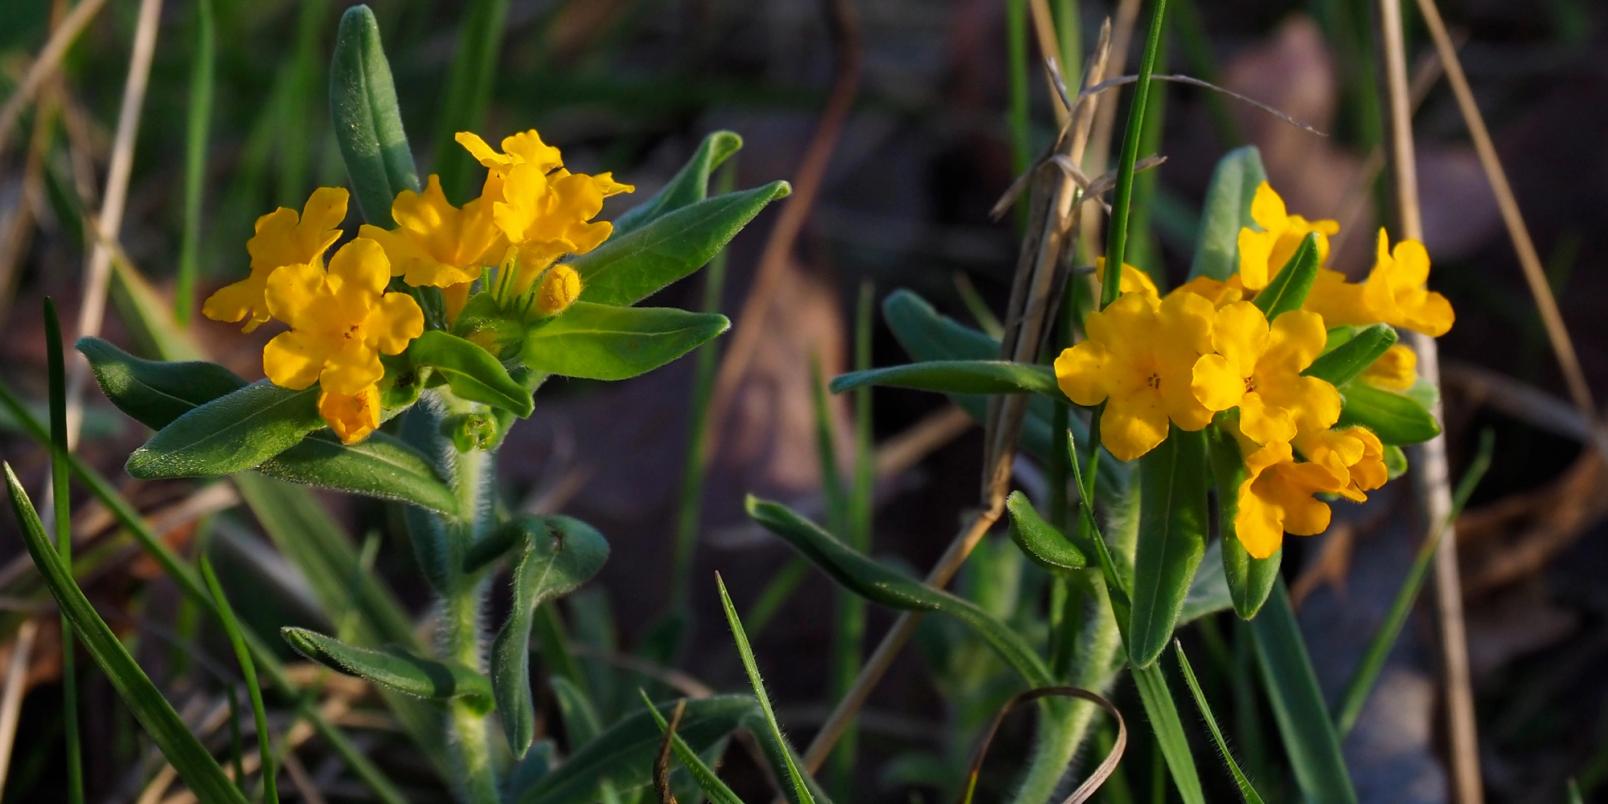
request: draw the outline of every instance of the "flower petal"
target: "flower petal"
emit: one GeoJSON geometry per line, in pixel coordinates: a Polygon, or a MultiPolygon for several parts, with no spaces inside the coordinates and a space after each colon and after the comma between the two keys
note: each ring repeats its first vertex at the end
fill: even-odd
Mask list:
{"type": "Polygon", "coordinates": [[[1269,344],[1269,325],[1262,311],[1251,302],[1241,301],[1229,304],[1217,310],[1214,317],[1211,333],[1212,348],[1227,361],[1228,366],[1242,378],[1249,376],[1269,344]]]}
{"type": "Polygon", "coordinates": [[[1212,354],[1201,357],[1193,367],[1191,389],[1196,398],[1203,406],[1212,411],[1223,411],[1239,405],[1245,394],[1245,379],[1223,355],[1212,354]]]}
{"type": "Polygon", "coordinates": [[[1169,426],[1169,420],[1160,395],[1153,391],[1144,391],[1110,399],[1101,418],[1101,441],[1112,455],[1123,461],[1132,461],[1147,453],[1167,437],[1169,426]]]}
{"type": "Polygon", "coordinates": [[[304,263],[283,266],[274,270],[267,278],[265,290],[265,299],[268,309],[273,316],[295,328],[304,329],[303,323],[316,299],[325,292],[325,271],[319,266],[304,263]]]}
{"type": "Polygon", "coordinates": [[[345,188],[337,187],[319,187],[313,191],[303,208],[300,221],[301,227],[315,231],[338,230],[348,214],[349,194],[345,188]]]}
{"type": "Polygon", "coordinates": [[[377,305],[371,309],[363,327],[368,344],[382,353],[392,355],[401,353],[411,341],[423,334],[424,320],[422,311],[412,296],[400,292],[384,293],[377,305]]]}
{"type": "Polygon", "coordinates": [[[1256,188],[1251,205],[1251,215],[1254,222],[1265,231],[1270,232],[1284,228],[1288,214],[1284,201],[1265,179],[1256,188]]]}
{"type": "Polygon", "coordinates": [[[378,386],[371,385],[353,394],[338,394],[322,389],[318,403],[318,409],[322,417],[343,443],[349,445],[362,441],[378,428],[380,421],[381,404],[378,386]]]}
{"type": "Polygon", "coordinates": [[[263,354],[263,373],[276,385],[294,390],[305,389],[317,381],[325,361],[326,353],[323,340],[305,333],[294,330],[278,334],[266,344],[263,354]]]}
{"type": "Polygon", "coordinates": [[[1281,369],[1297,373],[1307,368],[1322,353],[1327,337],[1323,319],[1317,314],[1304,310],[1294,310],[1282,314],[1272,322],[1266,353],[1259,365],[1261,371],[1269,362],[1281,369]]]}
{"type": "Polygon", "coordinates": [[[1108,394],[1105,378],[1111,357],[1110,352],[1101,343],[1086,340],[1062,351],[1054,362],[1054,369],[1059,387],[1070,400],[1079,405],[1092,406],[1104,401],[1108,394]]]}
{"type": "Polygon", "coordinates": [[[455,134],[454,140],[483,166],[489,168],[496,168],[506,166],[511,161],[508,157],[493,150],[489,144],[477,134],[467,131],[460,131],[455,134]]]}
{"type": "Polygon", "coordinates": [[[365,387],[376,383],[385,376],[378,352],[363,341],[353,339],[347,341],[339,351],[326,357],[318,379],[323,389],[340,394],[355,394],[365,387]]]}

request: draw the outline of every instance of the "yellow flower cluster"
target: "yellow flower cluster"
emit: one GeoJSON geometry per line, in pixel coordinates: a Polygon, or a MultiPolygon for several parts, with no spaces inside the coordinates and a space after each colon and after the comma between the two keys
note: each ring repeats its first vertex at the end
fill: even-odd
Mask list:
{"type": "MultiPolygon", "coordinates": [[[[1358,502],[1387,480],[1383,443],[1362,426],[1333,429],[1341,413],[1341,395],[1327,381],[1302,375],[1325,349],[1328,326],[1384,323],[1437,336],[1448,331],[1454,318],[1449,301],[1426,288],[1430,261],[1421,243],[1403,240],[1391,251],[1381,230],[1376,264],[1361,284],[1327,267],[1328,237],[1339,232],[1337,223],[1288,214],[1284,202],[1265,181],[1257,189],[1250,212],[1255,225],[1239,231],[1239,271],[1225,281],[1199,276],[1163,297],[1144,273],[1124,264],[1119,299],[1086,320],[1087,339],[1063,351],[1053,365],[1061,390],[1075,403],[1086,406],[1106,404],[1100,418],[1101,441],[1116,458],[1133,461],[1163,442],[1172,426],[1188,432],[1203,429],[1220,413],[1238,412],[1218,419],[1238,440],[1247,472],[1238,492],[1235,527],[1248,554],[1263,559],[1278,551],[1284,534],[1315,535],[1328,528],[1330,507],[1314,495],[1333,494],[1358,502]],[[1269,285],[1309,233],[1317,236],[1320,270],[1304,306],[1270,320],[1245,296],[1269,285]]],[[[1414,353],[1405,346],[1394,346],[1362,374],[1362,381],[1402,391],[1416,381],[1414,353]]]]}
{"type": "Polygon", "coordinates": [[[343,188],[317,188],[300,213],[283,207],[259,218],[247,248],[251,260],[249,277],[218,290],[203,303],[203,315],[222,322],[243,322],[247,333],[273,318],[290,327],[267,343],[263,355],[264,374],[276,385],[298,390],[320,383],[319,413],[345,444],[363,440],[379,426],[381,419],[379,384],[385,373],[379,356],[400,354],[425,329],[424,313],[407,288],[439,288],[449,321],[457,317],[487,266],[510,270],[509,290],[520,296],[535,287],[533,305],[539,316],[557,315],[579,296],[582,280],[574,269],[557,262],[562,256],[590,251],[610,236],[611,223],[591,220],[601,211],[605,197],[634,190],[606,173],[594,176],[566,171],[560,153],[532,130],[506,137],[499,152],[470,132],[459,132],[456,140],[488,170],[480,195],[459,208],[448,202],[437,176],[429,176],[424,191],[402,190],[393,201],[391,212],[396,226],[390,229],[367,224],[324,265],[324,255],[340,238],[349,196],[343,188]],[[407,287],[387,292],[393,276],[407,287]]]}

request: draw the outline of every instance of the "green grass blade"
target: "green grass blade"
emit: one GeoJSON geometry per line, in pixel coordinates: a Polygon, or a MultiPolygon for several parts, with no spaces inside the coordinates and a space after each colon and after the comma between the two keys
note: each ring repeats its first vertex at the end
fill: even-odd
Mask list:
{"type": "Polygon", "coordinates": [[[638,690],[648,711],[662,732],[666,734],[671,741],[671,746],[678,760],[687,768],[702,791],[715,804],[742,804],[742,799],[733,792],[685,741],[679,734],[668,733],[668,722],[653,704],[645,690],[638,690]]]}
{"type": "Polygon", "coordinates": [[[1412,565],[1396,595],[1384,621],[1374,635],[1346,686],[1335,709],[1335,728],[1342,737],[1350,733],[1379,677],[1390,651],[1395,644],[1427,577],[1432,560],[1447,529],[1451,527],[1490,466],[1494,444],[1492,433],[1488,430],[1482,432],[1478,451],[1455,490],[1452,505],[1445,519],[1436,523],[1430,535],[1420,547],[1412,565]]]}
{"type": "MultiPolygon", "coordinates": [[[[141,516],[103,475],[70,453],[67,458],[72,473],[111,514],[121,527],[133,535],[139,545],[177,585],[187,598],[216,616],[216,609],[203,583],[194,570],[149,529],[141,516]]],[[[306,719],[377,796],[388,804],[401,804],[406,799],[384,773],[336,726],[323,716],[311,698],[304,697],[301,690],[291,682],[273,650],[254,632],[247,630],[245,634],[255,659],[271,685],[296,701],[297,715],[306,719]]],[[[5,409],[30,437],[40,444],[49,444],[49,432],[4,385],[0,383],[0,408],[5,409]]]]}
{"type": "MultiPolygon", "coordinates": [[[[856,390],[853,395],[855,413],[853,478],[845,513],[845,529],[850,545],[863,553],[871,552],[874,484],[872,413],[872,389],[868,386],[856,390]]],[[[841,699],[852,687],[862,663],[866,623],[866,606],[863,600],[845,590],[839,597],[836,628],[834,699],[841,699]]],[[[872,360],[872,332],[875,291],[870,281],[862,281],[855,318],[854,363],[857,371],[869,370],[872,360]]],[[[834,755],[833,774],[834,790],[841,794],[849,793],[858,741],[858,731],[852,722],[840,736],[834,755]]]]}
{"type": "MultiPolygon", "coordinates": [[[[58,315],[52,300],[47,297],[44,303],[50,406],[52,500],[56,547],[63,565],[73,567],[73,559],[68,452],[64,356],[58,315]]],[[[79,733],[78,692],[73,631],[65,611],[61,617],[62,638],[61,651],[65,732],[67,758],[69,801],[79,804],[84,801],[82,749],[79,733]]]]}
{"type": "Polygon", "coordinates": [[[1182,800],[1188,804],[1204,804],[1205,798],[1182,724],[1160,663],[1153,663],[1147,667],[1131,669],[1142,704],[1161,752],[1182,800]]]}
{"type": "Polygon", "coordinates": [[[201,223],[207,148],[213,96],[215,35],[213,13],[213,0],[196,0],[196,30],[187,114],[183,187],[183,220],[178,272],[174,303],[174,314],[179,325],[187,325],[194,305],[194,289],[199,270],[198,254],[201,237],[201,223]]]}
{"type": "Polygon", "coordinates": [[[175,710],[131,656],[77,586],[70,569],[54,549],[31,501],[7,462],[4,467],[11,503],[29,552],[51,592],[92,658],[100,665],[119,694],[178,773],[203,801],[246,802],[216,761],[186,727],[175,710]]]}
{"type": "Polygon", "coordinates": [[[1282,580],[1277,583],[1258,616],[1249,622],[1264,683],[1297,785],[1307,800],[1356,802],[1356,797],[1340,751],[1339,740],[1324,702],[1293,611],[1285,585],[1282,580]]]}
{"type": "MultiPolygon", "coordinates": [[[[785,745],[786,741],[782,734],[758,668],[757,663],[739,618],[722,579],[717,572],[716,579],[721,601],[741,660],[764,718],[769,736],[774,740],[785,745]]],[[[790,753],[784,756],[788,798],[793,804],[807,804],[816,801],[790,753]]]]}
{"type": "Polygon", "coordinates": [[[1227,743],[1195,674],[1180,643],[1174,640],[1176,656],[1184,679],[1207,726],[1213,737],[1223,761],[1233,778],[1246,804],[1262,804],[1263,800],[1237,763],[1227,743]]]}
{"type": "Polygon", "coordinates": [[[1147,37],[1123,138],[1123,145],[1118,164],[1117,182],[1114,190],[1108,231],[1105,276],[1102,285],[1101,307],[1108,305],[1118,297],[1120,272],[1125,259],[1130,215],[1134,190],[1134,175],[1151,89],[1151,80],[1161,47],[1161,35],[1165,20],[1166,0],[1154,0],[1147,37]]]}
{"type": "Polygon", "coordinates": [[[473,0],[463,15],[464,20],[458,37],[457,54],[449,70],[446,90],[438,120],[435,168],[449,197],[460,197],[470,192],[471,167],[479,167],[453,139],[456,131],[480,127],[495,84],[497,60],[501,50],[508,0],[473,0]]]}
{"type": "MultiPolygon", "coordinates": [[[[278,802],[274,753],[265,707],[253,660],[238,621],[209,559],[203,554],[199,561],[201,575],[216,605],[218,615],[240,667],[252,708],[261,760],[263,787],[263,801],[278,802]]],[[[243,776],[236,777],[243,784],[243,776]]]]}

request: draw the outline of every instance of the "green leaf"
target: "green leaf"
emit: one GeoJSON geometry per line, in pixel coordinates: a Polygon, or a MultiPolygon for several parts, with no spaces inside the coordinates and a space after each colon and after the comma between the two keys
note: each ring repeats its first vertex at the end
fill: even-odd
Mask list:
{"type": "Polygon", "coordinates": [[[1355,802],[1356,797],[1342,757],[1338,739],[1318,684],[1283,583],[1278,583],[1259,616],[1249,622],[1264,683],[1292,770],[1304,798],[1309,801],[1355,802]]]}
{"type": "Polygon", "coordinates": [[[1202,716],[1216,744],[1218,751],[1235,782],[1246,804],[1262,804],[1263,800],[1244,773],[1235,759],[1227,743],[1201,687],[1185,654],[1181,643],[1175,642],[1175,652],[1181,671],[1202,716]]]}
{"type": "Polygon", "coordinates": [[[1304,374],[1322,379],[1336,386],[1344,384],[1361,374],[1392,346],[1397,342],[1398,336],[1393,328],[1385,324],[1376,324],[1356,331],[1350,338],[1316,359],[1304,374]]]}
{"type": "Polygon", "coordinates": [[[317,387],[297,391],[281,388],[264,379],[200,405],[166,425],[127,459],[126,469],[134,478],[151,479],[216,476],[250,469],[296,445],[310,432],[324,426],[316,408],[317,387]]]}
{"type": "Polygon", "coordinates": [[[677,758],[689,771],[705,795],[716,804],[742,804],[742,799],[733,792],[686,742],[678,732],[673,734],[668,731],[669,723],[653,704],[645,691],[639,690],[648,712],[659,728],[671,741],[671,747],[677,758]]]}
{"type": "MultiPolygon", "coordinates": [[[[264,702],[253,659],[244,634],[208,556],[202,554],[198,560],[201,575],[215,604],[218,617],[237,660],[252,708],[259,749],[261,776],[264,787],[263,801],[278,803],[276,779],[277,774],[273,742],[264,702]]],[[[236,751],[237,772],[241,770],[236,751]]],[[[236,779],[243,778],[238,772],[236,779]]]]}
{"type": "Polygon", "coordinates": [[[1029,559],[1053,572],[1070,573],[1084,569],[1087,565],[1086,556],[1058,529],[1043,519],[1022,491],[1015,491],[1010,494],[1006,501],[1006,508],[1012,520],[1011,537],[1029,559]]]}
{"type": "Polygon", "coordinates": [[[574,257],[570,264],[580,273],[583,284],[581,299],[596,304],[627,306],[636,303],[702,267],[769,203],[792,192],[787,181],[775,181],[758,188],[723,195],[690,204],[661,216],[625,234],[616,235],[592,251],[574,257]]]}
{"type": "Polygon", "coordinates": [[[1387,468],[1387,480],[1394,480],[1404,474],[1409,469],[1408,460],[1404,451],[1399,446],[1392,444],[1385,444],[1383,454],[1383,460],[1387,468]]]}
{"type": "Polygon", "coordinates": [[[60,608],[87,652],[107,675],[115,690],[181,777],[202,800],[245,803],[245,799],[203,745],[190,732],[182,720],[75,584],[71,569],[60,558],[45,531],[34,506],[7,462],[4,467],[12,507],[28,551],[60,608]]]}
{"type": "Polygon", "coordinates": [[[382,46],[378,25],[372,11],[366,5],[356,5],[343,14],[336,37],[330,70],[330,106],[332,123],[358,205],[366,221],[387,228],[393,225],[390,206],[398,193],[405,189],[418,190],[418,175],[401,120],[391,70],[382,46]]]}
{"type": "Polygon", "coordinates": [[[1204,804],[1205,800],[1191,750],[1174,701],[1170,693],[1164,671],[1158,662],[1146,666],[1132,668],[1132,674],[1151,728],[1181,799],[1188,804],[1204,804]]]}
{"type": "Polygon", "coordinates": [[[864,386],[886,386],[953,394],[981,394],[1036,393],[1056,398],[1061,396],[1053,371],[1047,366],[993,360],[957,361],[931,361],[853,372],[833,378],[830,386],[832,393],[841,393],[864,386]]]}
{"type": "Polygon", "coordinates": [[[1226,581],[1223,562],[1219,553],[1221,546],[1220,541],[1213,541],[1207,547],[1200,567],[1197,571],[1186,596],[1176,626],[1181,627],[1197,619],[1231,609],[1232,605],[1229,587],[1226,581]]]}
{"type": "Polygon", "coordinates": [[[567,678],[555,675],[548,678],[548,685],[558,706],[566,737],[572,744],[584,744],[595,738],[602,730],[600,720],[595,708],[582,690],[567,678]]]}
{"type": "Polygon", "coordinates": [[[505,526],[519,529],[525,536],[519,558],[512,571],[513,588],[511,613],[494,638],[491,653],[491,680],[501,721],[514,754],[522,756],[531,743],[534,733],[534,719],[529,670],[529,642],[533,615],[539,606],[574,590],[598,572],[609,556],[609,547],[603,536],[590,526],[571,517],[558,516],[542,517],[525,515],[505,526]]]}
{"type": "MultiPolygon", "coordinates": [[[[764,719],[766,728],[770,738],[780,744],[787,743],[777,720],[751,648],[737,613],[721,577],[717,571],[716,578],[719,596],[743,666],[764,719]]],[[[787,753],[782,756],[787,785],[783,790],[791,804],[812,804],[815,800],[791,754],[787,753]]]]}
{"type": "MultiPolygon", "coordinates": [[[[663,738],[655,720],[646,713],[639,712],[624,717],[604,732],[569,755],[565,762],[525,790],[518,800],[530,804],[589,804],[596,801],[598,789],[607,782],[624,794],[651,784],[652,772],[663,738]]],[[[721,695],[687,701],[677,732],[694,751],[701,751],[729,734],[756,713],[756,703],[751,696],[721,695]]],[[[664,703],[656,707],[662,715],[673,709],[674,703],[664,703]]]]}
{"type": "Polygon", "coordinates": [[[1235,522],[1240,487],[1245,477],[1245,468],[1239,447],[1232,436],[1214,425],[1209,431],[1208,440],[1217,505],[1222,567],[1234,609],[1242,619],[1251,619],[1259,611],[1278,577],[1282,548],[1266,559],[1251,558],[1237,536],[1235,522]]]}
{"type": "Polygon", "coordinates": [[[672,308],[644,308],[622,307],[578,301],[559,315],[530,332],[524,348],[524,363],[534,371],[569,377],[611,381],[629,379],[667,364],[729,329],[730,322],[723,315],[691,312],[672,308]]]}
{"type": "Polygon", "coordinates": [[[1316,233],[1309,233],[1279,272],[1255,298],[1254,302],[1270,322],[1285,312],[1299,309],[1304,302],[1314,283],[1319,266],[1319,257],[1316,233]]]}
{"type": "Polygon", "coordinates": [[[479,402],[511,412],[524,419],[534,411],[531,391],[514,378],[496,357],[475,343],[440,330],[429,330],[413,341],[408,348],[408,355],[415,364],[430,367],[445,377],[454,394],[464,399],[479,402]]]}
{"type": "Polygon", "coordinates": [[[1140,460],[1140,517],[1127,645],[1131,662],[1138,667],[1153,664],[1169,642],[1195,572],[1203,556],[1208,525],[1206,490],[1207,468],[1204,432],[1185,432],[1175,427],[1164,441],[1140,460]]]}
{"type": "Polygon", "coordinates": [[[1256,189],[1267,177],[1257,149],[1253,146],[1243,146],[1230,152],[1220,159],[1212,175],[1203,206],[1199,233],[1189,273],[1190,278],[1202,275],[1225,281],[1238,272],[1238,234],[1240,229],[1254,224],[1249,214],[1256,189]]]}
{"type": "MultiPolygon", "coordinates": [[[[289,482],[405,502],[449,514],[456,514],[458,501],[420,453],[388,434],[376,433],[357,445],[342,445],[332,433],[318,431],[283,452],[255,466],[256,472],[289,482]]],[[[139,359],[98,338],[84,338],[76,346],[85,355],[104,393],[119,409],[149,427],[160,430],[193,409],[246,386],[246,382],[223,367],[207,362],[162,362],[139,359]]]]}
{"type": "Polygon", "coordinates": [[[899,610],[941,612],[966,624],[1031,686],[1051,686],[1055,683],[1042,660],[1020,635],[971,602],[908,577],[853,550],[816,525],[785,506],[749,496],[745,504],[750,517],[783,539],[842,586],[875,603],[899,610]]]}
{"type": "Polygon", "coordinates": [[[715,170],[743,146],[742,138],[734,132],[721,130],[708,134],[693,155],[666,185],[651,197],[630,209],[614,220],[612,237],[619,238],[669,213],[694,203],[702,201],[707,197],[709,180],[715,170]]]}
{"type": "Polygon", "coordinates": [[[489,710],[492,700],[490,683],[484,675],[464,665],[422,657],[396,648],[377,650],[348,645],[334,638],[304,628],[284,627],[280,634],[289,645],[304,656],[344,674],[364,679],[388,689],[416,697],[438,701],[461,699],[484,712],[489,710]]]}
{"type": "Polygon", "coordinates": [[[1355,381],[1339,388],[1343,401],[1342,411],[1339,421],[1340,426],[1361,425],[1371,430],[1386,444],[1404,445],[1425,442],[1440,434],[1440,426],[1431,413],[1416,399],[1355,381]]]}

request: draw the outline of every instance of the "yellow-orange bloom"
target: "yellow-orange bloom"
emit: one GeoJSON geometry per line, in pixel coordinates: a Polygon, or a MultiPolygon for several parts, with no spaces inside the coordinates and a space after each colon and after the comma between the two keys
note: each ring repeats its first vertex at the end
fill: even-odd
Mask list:
{"type": "Polygon", "coordinates": [[[228,323],[245,321],[243,330],[249,333],[272,318],[264,295],[269,276],[279,267],[296,264],[321,264],[323,254],[340,236],[339,226],[347,214],[348,194],[344,188],[320,187],[312,193],[299,216],[295,210],[283,207],[257,218],[253,237],[247,241],[247,251],[251,258],[249,277],[219,289],[205,300],[202,311],[207,318],[228,323]]]}
{"type": "Polygon", "coordinates": [[[1392,346],[1360,375],[1362,381],[1380,388],[1395,391],[1407,391],[1417,382],[1417,362],[1416,353],[1409,347],[1403,344],[1397,344],[1392,346]]]}
{"type": "Polygon", "coordinates": [[[1456,317],[1450,303],[1442,294],[1426,289],[1431,261],[1423,245],[1416,240],[1402,240],[1391,250],[1385,229],[1381,229],[1378,235],[1375,264],[1362,283],[1350,283],[1338,272],[1320,270],[1304,306],[1320,314],[1332,325],[1384,323],[1438,337],[1450,330],[1456,317]]]}
{"type": "Polygon", "coordinates": [[[462,208],[455,207],[446,199],[437,175],[430,175],[424,192],[402,190],[393,201],[392,215],[398,225],[392,231],[368,224],[360,228],[360,237],[373,240],[383,248],[392,273],[414,287],[441,287],[451,315],[461,309],[471,283],[480,276],[485,265],[498,261],[504,241],[492,218],[489,203],[482,199],[467,202],[462,208]]]}
{"type": "Polygon", "coordinates": [[[1388,469],[1384,461],[1384,450],[1382,442],[1373,432],[1363,427],[1350,427],[1342,429],[1302,432],[1292,444],[1310,462],[1328,470],[1335,481],[1333,491],[1354,502],[1366,501],[1366,492],[1382,487],[1388,479],[1388,469]]]}
{"type": "Polygon", "coordinates": [[[396,355],[423,332],[423,314],[411,295],[384,291],[392,271],[380,244],[361,237],[337,250],[327,269],[311,264],[287,265],[270,275],[265,295],[273,316],[289,324],[291,329],[274,337],[264,349],[263,366],[268,379],[280,386],[300,391],[319,381],[325,394],[356,395],[378,382],[384,375],[380,354],[396,355]]]}
{"type": "MultiPolygon", "coordinates": [[[[1159,301],[1161,295],[1158,288],[1147,272],[1131,264],[1124,262],[1119,278],[1119,295],[1130,293],[1139,293],[1151,299],[1159,301]]],[[[1095,275],[1098,289],[1098,283],[1103,282],[1105,274],[1105,258],[1097,257],[1095,261],[1095,275]]]]}
{"type": "Polygon", "coordinates": [[[1108,402],[1101,419],[1101,441],[1116,458],[1126,461],[1136,459],[1155,447],[1167,436],[1170,421],[1185,431],[1199,430],[1211,421],[1211,412],[1202,406],[1190,389],[1192,368],[1203,352],[1209,351],[1212,306],[1204,297],[1188,293],[1172,293],[1160,302],[1137,292],[1125,294],[1104,310],[1090,315],[1087,322],[1088,339],[1062,352],[1053,365],[1060,388],[1074,403],[1087,406],[1108,402]]]}
{"type": "Polygon", "coordinates": [[[1328,504],[1314,498],[1315,494],[1340,491],[1335,477],[1329,469],[1317,463],[1295,461],[1289,443],[1273,442],[1253,449],[1245,456],[1246,476],[1239,489],[1234,520],[1236,535],[1250,556],[1265,559],[1279,550],[1285,533],[1308,536],[1321,534],[1329,525],[1331,514],[1328,504]]]}
{"type": "Polygon", "coordinates": [[[1263,181],[1256,189],[1251,206],[1251,217],[1260,230],[1247,227],[1241,228],[1238,235],[1239,275],[1245,288],[1254,291],[1263,289],[1286,264],[1308,234],[1316,234],[1320,267],[1327,262],[1329,251],[1328,237],[1339,233],[1339,224],[1333,220],[1323,219],[1310,221],[1299,215],[1290,215],[1282,198],[1273,190],[1268,182],[1263,181]]]}
{"type": "Polygon", "coordinates": [[[358,443],[368,437],[380,425],[381,401],[378,385],[369,385],[352,394],[338,394],[322,388],[318,402],[318,410],[333,432],[346,444],[358,443]]]}
{"type": "Polygon", "coordinates": [[[1214,353],[1203,356],[1193,365],[1191,385],[1194,395],[1205,408],[1216,412],[1238,407],[1241,432],[1258,444],[1290,441],[1299,431],[1328,429],[1339,417],[1341,400],[1337,390],[1326,381],[1300,375],[1322,351],[1327,337],[1321,317],[1306,311],[1288,311],[1269,325],[1261,310],[1250,302],[1240,301],[1216,310],[1210,335],[1214,353]]]}
{"type": "Polygon", "coordinates": [[[1225,281],[1202,275],[1196,276],[1179,287],[1177,291],[1192,293],[1208,299],[1215,307],[1220,308],[1232,303],[1240,301],[1244,298],[1244,288],[1237,274],[1225,281]]]}

